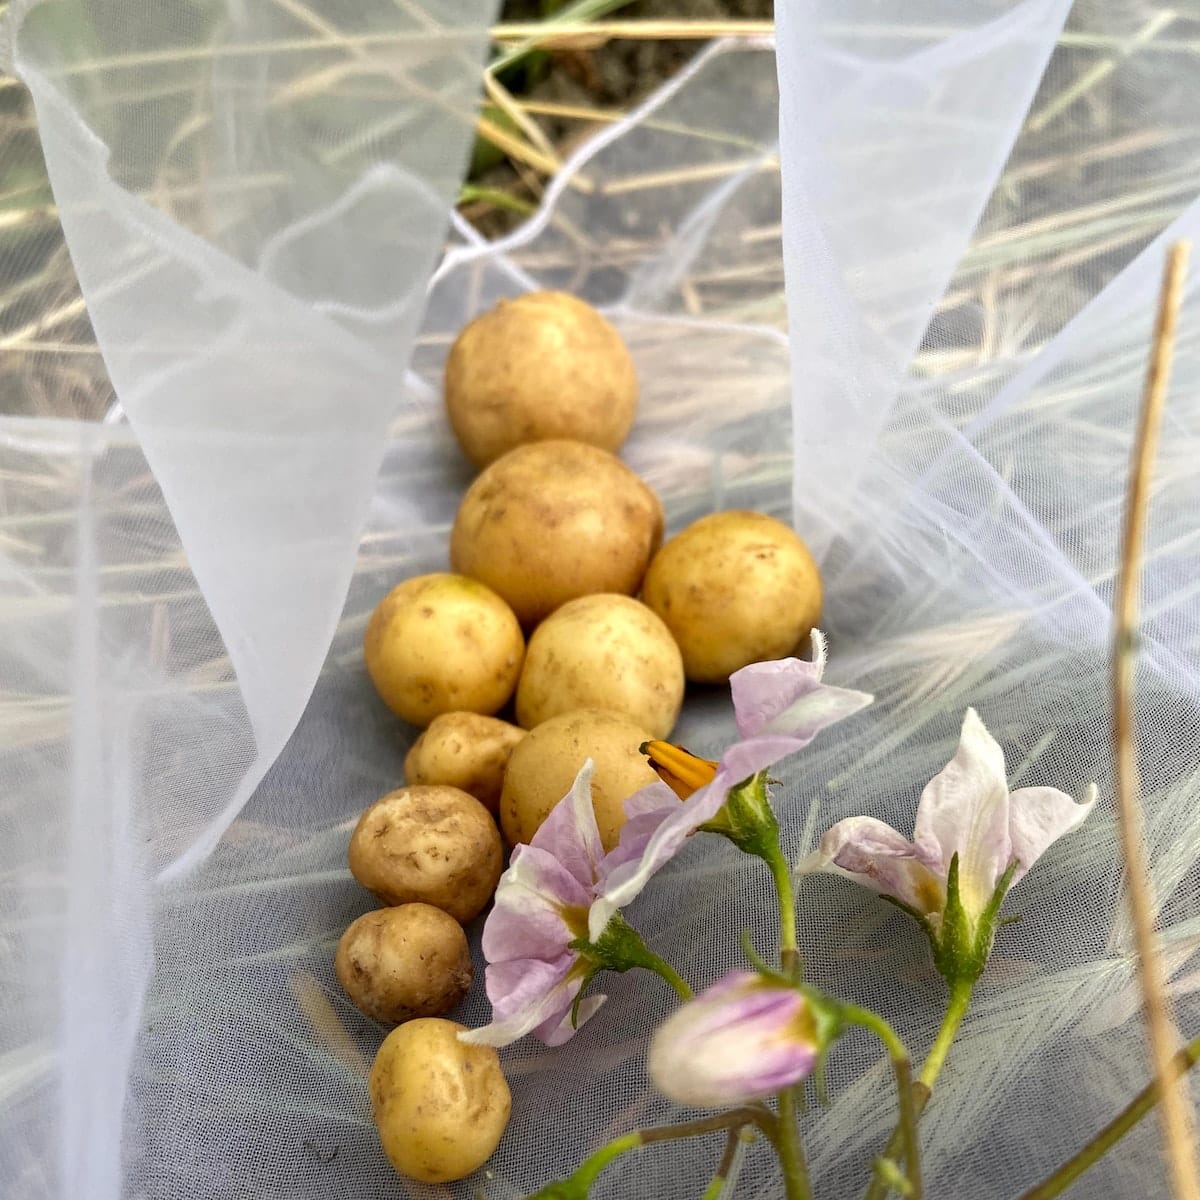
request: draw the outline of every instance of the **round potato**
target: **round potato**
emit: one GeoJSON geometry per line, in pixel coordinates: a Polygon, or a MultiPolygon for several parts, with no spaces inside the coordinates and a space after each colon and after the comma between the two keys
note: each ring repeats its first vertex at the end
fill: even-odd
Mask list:
{"type": "Polygon", "coordinates": [[[404,760],[405,781],[410,784],[442,784],[455,787],[475,797],[493,814],[497,811],[505,770],[513,748],[525,735],[525,731],[503,720],[467,712],[440,714],[417,739],[404,760]]]}
{"type": "Polygon", "coordinates": [[[380,1022],[397,1024],[414,1018],[437,1016],[459,1004],[471,986],[473,971],[466,937],[457,920],[439,909],[423,903],[411,903],[365,913],[349,925],[339,942],[335,957],[335,974],[349,998],[365,1014],[380,1022]]]}
{"type": "Polygon", "coordinates": [[[384,1040],[377,1053],[368,1079],[372,1112],[383,1149],[399,1173],[429,1184],[463,1179],[488,1161],[503,1135],[511,1112],[511,1095],[494,1047],[461,1044],[457,1036],[465,1027],[453,1021],[424,1017],[397,1027],[384,1040]]]}
{"type": "Polygon", "coordinates": [[[639,601],[617,594],[597,594],[569,601],[545,619],[532,634],[516,695],[516,713],[519,724],[530,729],[559,714],[583,708],[600,708],[623,713],[661,740],[667,738],[677,720],[684,694],[685,682],[682,656],[668,628],[656,614],[639,601]]]}
{"type": "Polygon", "coordinates": [[[681,650],[687,679],[701,683],[718,683],[749,663],[791,656],[821,617],[822,587],[818,569],[807,547],[789,527],[765,514],[747,511],[729,511],[702,517],[666,543],[653,559],[643,584],[642,599],[666,623],[681,650]]]}
{"type": "Polygon", "coordinates": [[[466,456],[481,468],[515,447],[529,442],[567,438],[615,452],[627,437],[635,416],[638,388],[634,364],[617,331],[596,309],[565,292],[541,291],[502,301],[464,327],[451,349],[445,369],[445,403],[450,423],[466,456]]]}
{"type": "Polygon", "coordinates": [[[383,701],[399,716],[414,725],[424,726],[441,713],[460,710],[491,714],[508,702],[519,676],[524,654],[524,640],[518,621],[509,607],[496,593],[476,580],[440,572],[412,578],[393,588],[374,610],[364,637],[364,656],[368,672],[383,701]]]}
{"type": "Polygon", "coordinates": [[[494,820],[478,800],[453,786],[405,786],[384,796],[362,814],[352,835],[348,855],[350,870],[356,879],[388,906],[420,902],[439,908],[461,923],[475,917],[492,897],[502,869],[503,846],[494,820]]]}
{"type": "Polygon", "coordinates": [[[658,779],[638,747],[651,738],[650,732],[624,715],[605,710],[591,709],[561,714],[536,727],[515,747],[505,777],[500,809],[502,827],[510,844],[528,843],[553,808],[568,794],[584,761],[590,757],[595,765],[592,787],[593,806],[604,850],[614,849],[625,820],[622,802],[634,792],[658,779]]]}
{"type": "Polygon", "coordinates": [[[506,600],[523,624],[532,625],[568,600],[600,591],[633,594],[639,587],[648,562],[662,538],[663,512],[657,497],[629,468],[604,450],[577,442],[552,440],[517,447],[485,469],[466,492],[451,532],[450,555],[454,569],[484,582],[506,600]]]}

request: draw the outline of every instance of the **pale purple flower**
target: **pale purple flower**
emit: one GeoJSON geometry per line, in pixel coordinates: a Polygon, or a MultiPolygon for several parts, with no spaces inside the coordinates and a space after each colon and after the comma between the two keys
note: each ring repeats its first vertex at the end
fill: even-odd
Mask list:
{"type": "Polygon", "coordinates": [[[625,810],[631,818],[607,868],[606,880],[589,914],[589,937],[597,939],[613,913],[633,901],[653,875],[673,857],[696,829],[716,816],[732,788],[808,745],[820,731],[869,705],[873,698],[866,693],[829,686],[822,682],[826,659],[826,642],[820,630],[812,630],[813,660],[807,661],[793,658],[750,665],[732,674],[730,682],[739,739],[720,758],[714,778],[681,803],[666,784],[652,784],[626,801],[625,810]]]}
{"type": "Polygon", "coordinates": [[[819,850],[799,866],[801,871],[822,871],[846,876],[875,891],[898,900],[926,921],[936,935],[946,904],[947,879],[952,858],[958,856],[960,900],[972,925],[988,906],[1005,871],[1014,864],[1009,886],[1020,880],[1054,841],[1083,823],[1094,805],[1097,792],[1093,784],[1081,804],[1055,788],[1037,787],[1009,791],[1002,748],[988,732],[974,709],[967,710],[956,756],[925,788],[919,800],[912,841],[882,822],[865,816],[847,818],[833,826],[824,837],[819,850]]]}
{"type": "Polygon", "coordinates": [[[805,997],[798,990],[743,970],[729,974],[674,1013],[654,1034],[648,1054],[648,1074],[661,1092],[683,1106],[707,1108],[724,1108],[752,1102],[775,1094],[809,1075],[818,1058],[817,1026],[805,997]]]}
{"type": "Polygon", "coordinates": [[[590,996],[579,1004],[576,1023],[572,1022],[572,1006],[592,965],[569,943],[588,936],[589,913],[606,878],[610,860],[626,863],[636,861],[640,842],[643,847],[650,832],[635,814],[628,823],[622,845],[605,857],[591,801],[592,759],[585,761],[569,794],[554,808],[528,845],[518,845],[497,887],[494,906],[485,923],[481,945],[487,961],[486,988],[494,1012],[491,1024],[459,1035],[462,1041],[503,1047],[530,1032],[548,1045],[562,1044],[604,1003],[604,995],[590,996]]]}

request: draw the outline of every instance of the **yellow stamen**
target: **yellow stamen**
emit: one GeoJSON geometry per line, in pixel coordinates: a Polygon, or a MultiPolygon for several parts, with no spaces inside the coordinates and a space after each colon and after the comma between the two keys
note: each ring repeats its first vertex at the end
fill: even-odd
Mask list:
{"type": "Polygon", "coordinates": [[[702,787],[711,782],[717,773],[718,763],[698,757],[683,748],[663,741],[653,740],[642,744],[639,749],[648,758],[650,766],[681,800],[685,800],[702,787]]]}

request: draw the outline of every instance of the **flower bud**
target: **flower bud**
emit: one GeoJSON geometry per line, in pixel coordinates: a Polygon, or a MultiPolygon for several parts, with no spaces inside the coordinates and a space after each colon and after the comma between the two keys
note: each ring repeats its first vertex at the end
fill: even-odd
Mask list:
{"type": "Polygon", "coordinates": [[[805,1078],[815,1066],[820,1049],[817,1022],[805,996],[795,989],[750,972],[733,972],[681,1008],[658,1029],[649,1048],[648,1066],[651,1079],[663,1094],[688,1107],[722,1108],[755,1101],[774,1094],[805,1078]]]}

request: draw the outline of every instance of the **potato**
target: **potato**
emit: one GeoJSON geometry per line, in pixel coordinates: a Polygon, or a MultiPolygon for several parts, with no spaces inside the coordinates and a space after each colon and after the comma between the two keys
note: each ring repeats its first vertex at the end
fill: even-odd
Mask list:
{"type": "Polygon", "coordinates": [[[335,957],[335,974],[349,998],[365,1015],[384,1023],[399,1023],[415,1018],[441,1015],[459,1003],[470,988],[473,972],[466,936],[458,922],[444,911],[423,903],[411,903],[365,913],[349,925],[339,942],[335,957]]]}
{"type": "Polygon", "coordinates": [[[681,654],[665,623],[643,604],[622,594],[597,594],[569,601],[545,619],[532,634],[516,695],[516,713],[519,724],[529,729],[561,713],[583,708],[601,708],[625,714],[660,740],[668,737],[677,719],[684,695],[685,680],[681,654]]]}
{"type": "Polygon", "coordinates": [[[666,543],[653,559],[643,585],[642,599],[667,625],[681,650],[688,680],[703,683],[718,683],[746,664],[790,656],[820,619],[822,590],[819,571],[807,547],[788,526],[764,514],[746,511],[729,511],[702,517],[666,543]]]}
{"type": "Polygon", "coordinates": [[[442,573],[414,577],[393,588],[374,610],[364,637],[364,657],[369,674],[382,699],[398,716],[415,725],[424,726],[441,713],[463,710],[490,715],[508,702],[517,681],[524,656],[524,639],[517,619],[499,595],[474,579],[442,573]]]}
{"type": "Polygon", "coordinates": [[[502,869],[503,848],[496,824],[483,805],[462,790],[447,786],[405,786],[385,796],[363,812],[350,839],[348,856],[350,870],[356,879],[388,906],[420,901],[437,907],[463,923],[477,915],[492,897],[502,869]]]}
{"type": "Polygon", "coordinates": [[[446,1019],[426,1018],[409,1021],[390,1032],[378,1050],[368,1079],[372,1112],[383,1149],[399,1173],[429,1184],[463,1179],[487,1162],[503,1135],[511,1112],[511,1095],[494,1048],[460,1043],[456,1035],[466,1027],[446,1019]]]}
{"type": "Polygon", "coordinates": [[[638,748],[652,735],[625,715],[603,710],[590,709],[561,714],[536,727],[515,747],[506,772],[500,807],[502,828],[510,844],[528,843],[553,808],[570,792],[574,779],[587,757],[596,763],[592,786],[593,806],[601,839],[606,850],[614,848],[625,820],[622,803],[630,795],[658,778],[638,748]]]}
{"type": "Polygon", "coordinates": [[[454,569],[484,582],[506,600],[523,624],[530,626],[567,601],[583,595],[602,592],[636,593],[650,557],[662,539],[663,511],[655,494],[618,459],[598,448],[571,441],[553,440],[524,445],[503,456],[481,473],[464,496],[451,533],[450,556],[454,569]]]}
{"type": "Polygon", "coordinates": [[[503,720],[467,712],[440,714],[418,738],[407,754],[403,765],[407,784],[443,784],[455,787],[475,797],[493,814],[497,811],[505,770],[513,748],[525,735],[525,731],[503,720]]]}
{"type": "Polygon", "coordinates": [[[541,440],[567,438],[615,452],[624,441],[634,420],[638,387],[633,361],[615,328],[591,306],[564,292],[542,291],[503,301],[468,324],[453,344],[445,369],[445,402],[450,423],[467,458],[482,468],[518,445],[541,440]]]}

